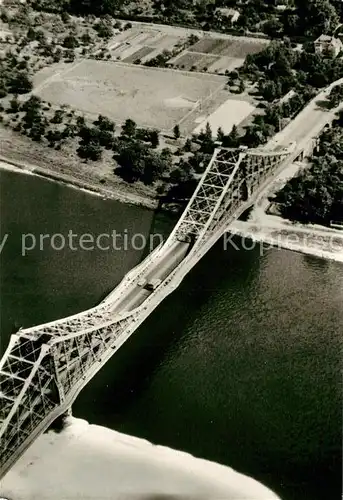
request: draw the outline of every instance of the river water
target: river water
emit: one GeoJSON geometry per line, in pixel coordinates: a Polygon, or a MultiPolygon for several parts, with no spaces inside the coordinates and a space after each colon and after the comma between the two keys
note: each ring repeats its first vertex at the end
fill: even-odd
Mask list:
{"type": "MultiPolygon", "coordinates": [[[[81,393],[73,408],[75,416],[228,465],[265,483],[286,500],[339,500],[341,492],[341,395],[340,370],[343,324],[343,265],[278,249],[263,250],[258,246],[251,250],[225,248],[221,240],[202,260],[185,279],[177,291],[165,300],[81,393]]],[[[110,251],[54,250],[46,245],[21,255],[21,235],[30,233],[34,235],[72,232],[98,234],[112,231],[147,234],[152,231],[167,234],[175,223],[169,217],[136,207],[98,198],[52,182],[11,172],[1,172],[1,235],[9,234],[1,255],[1,349],[5,349],[9,335],[19,327],[33,325],[79,311],[97,303],[143,255],[144,250],[110,251]]]]}

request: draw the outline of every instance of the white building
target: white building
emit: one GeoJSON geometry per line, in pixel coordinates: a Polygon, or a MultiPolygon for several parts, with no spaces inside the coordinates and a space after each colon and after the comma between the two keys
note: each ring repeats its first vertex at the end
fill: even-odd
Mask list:
{"type": "Polygon", "coordinates": [[[343,49],[343,44],[341,40],[332,36],[326,35],[321,35],[314,43],[316,53],[326,53],[334,57],[336,57],[343,49]]]}
{"type": "Polygon", "coordinates": [[[232,23],[235,23],[238,19],[240,15],[239,11],[236,10],[231,8],[217,8],[216,10],[216,14],[220,15],[223,18],[230,18],[232,23]]]}

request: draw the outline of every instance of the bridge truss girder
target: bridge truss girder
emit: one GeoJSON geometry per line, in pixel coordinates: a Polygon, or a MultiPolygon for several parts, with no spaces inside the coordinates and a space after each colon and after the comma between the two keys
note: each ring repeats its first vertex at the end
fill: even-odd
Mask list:
{"type": "Polygon", "coordinates": [[[69,330],[65,336],[49,336],[45,334],[33,339],[23,334],[12,335],[10,343],[0,363],[0,440],[1,446],[0,471],[10,457],[29,437],[31,432],[48,418],[51,412],[61,407],[71,394],[78,386],[83,384],[89,371],[102,362],[102,358],[109,349],[114,348],[117,340],[125,330],[127,334],[129,329],[135,323],[136,317],[134,313],[119,316],[115,319],[104,318],[96,327],[92,326],[71,334],[69,330]]]}
{"type": "Polygon", "coordinates": [[[289,154],[286,150],[276,153],[268,153],[257,150],[227,149],[216,150],[197,187],[185,210],[173,231],[170,237],[183,241],[188,241],[191,236],[195,240],[201,240],[209,229],[213,229],[224,213],[228,214],[233,212],[244,197],[243,192],[243,185],[249,194],[257,187],[275,170],[283,159],[289,154]]]}

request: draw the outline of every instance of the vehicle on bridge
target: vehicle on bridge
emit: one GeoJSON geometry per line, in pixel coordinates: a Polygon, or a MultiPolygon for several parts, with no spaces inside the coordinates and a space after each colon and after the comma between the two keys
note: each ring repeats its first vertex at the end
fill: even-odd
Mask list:
{"type": "Polygon", "coordinates": [[[160,279],[152,279],[151,281],[147,282],[144,288],[150,291],[154,291],[162,282],[162,280],[160,279]]]}

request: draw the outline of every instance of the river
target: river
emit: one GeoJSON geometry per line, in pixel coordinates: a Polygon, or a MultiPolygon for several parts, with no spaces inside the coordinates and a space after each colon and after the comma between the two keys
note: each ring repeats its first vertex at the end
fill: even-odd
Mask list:
{"type": "MultiPolygon", "coordinates": [[[[178,290],[165,300],[81,393],[73,407],[73,415],[106,426],[228,465],[263,482],[286,500],[339,500],[341,492],[341,397],[340,370],[343,323],[343,265],[278,249],[261,250],[260,245],[251,250],[224,249],[222,240],[200,262],[185,279],[178,290]]],[[[143,255],[143,250],[111,251],[74,251],[69,248],[60,251],[36,248],[21,256],[21,234],[81,233],[101,234],[112,231],[147,234],[151,231],[166,235],[175,223],[169,217],[140,208],[102,199],[40,178],[1,171],[1,235],[9,234],[1,255],[1,348],[5,348],[10,334],[20,326],[28,326],[76,312],[97,303],[143,255]]]]}

